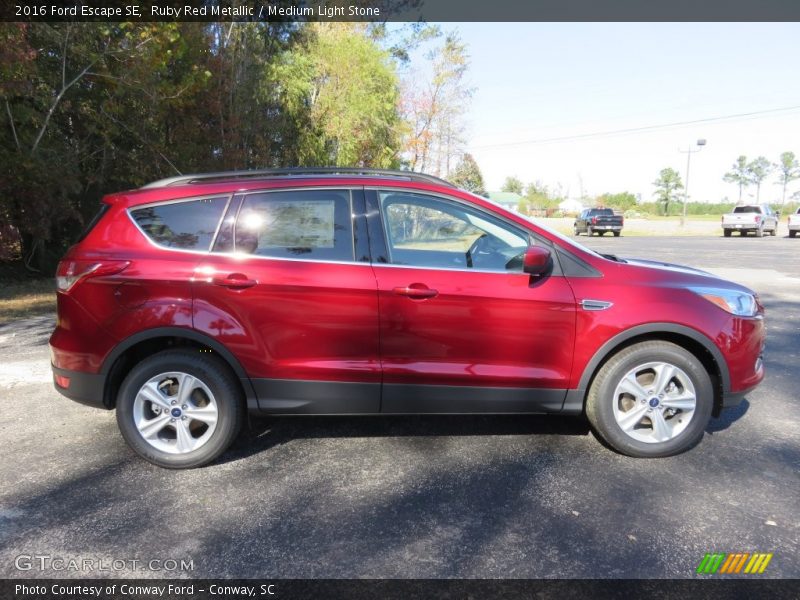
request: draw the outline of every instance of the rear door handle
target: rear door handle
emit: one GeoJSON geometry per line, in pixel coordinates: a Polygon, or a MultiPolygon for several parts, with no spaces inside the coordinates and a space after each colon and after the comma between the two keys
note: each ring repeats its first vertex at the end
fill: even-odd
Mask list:
{"type": "Polygon", "coordinates": [[[420,283],[414,283],[404,287],[396,287],[392,290],[394,294],[408,297],[412,299],[422,300],[425,299],[432,298],[438,295],[438,290],[432,289],[420,283]]]}
{"type": "Polygon", "coordinates": [[[241,273],[232,273],[223,278],[224,277],[216,277],[212,279],[212,284],[233,289],[243,289],[255,286],[257,284],[257,280],[251,279],[241,273]]]}

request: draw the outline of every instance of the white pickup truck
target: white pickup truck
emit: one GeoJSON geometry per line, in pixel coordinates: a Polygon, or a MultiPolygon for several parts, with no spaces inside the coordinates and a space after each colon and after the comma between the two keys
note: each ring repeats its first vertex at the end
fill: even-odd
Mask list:
{"type": "Polygon", "coordinates": [[[779,217],[768,205],[763,204],[759,205],[750,205],[736,206],[732,213],[725,214],[722,218],[722,228],[725,237],[730,237],[733,231],[738,231],[742,237],[748,233],[752,232],[758,237],[762,237],[765,232],[769,233],[774,236],[777,234],[778,222],[779,217]]]}
{"type": "Polygon", "coordinates": [[[788,222],[789,234],[790,237],[795,237],[800,229],[800,207],[794,214],[790,214],[788,218],[788,222]]]}

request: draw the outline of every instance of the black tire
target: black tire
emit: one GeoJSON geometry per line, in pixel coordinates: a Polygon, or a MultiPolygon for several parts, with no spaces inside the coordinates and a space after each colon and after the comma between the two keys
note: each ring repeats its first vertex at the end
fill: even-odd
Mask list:
{"type": "Polygon", "coordinates": [[[116,415],[119,428],[125,441],[138,455],[157,466],[173,469],[182,469],[198,467],[211,462],[227,450],[239,433],[244,420],[244,403],[241,390],[234,376],[226,364],[217,357],[200,355],[197,350],[187,350],[165,350],[144,360],[131,370],[123,382],[117,398],[116,415]],[[201,381],[213,394],[217,410],[217,419],[213,430],[205,443],[195,450],[174,454],[160,450],[147,442],[136,426],[134,415],[134,404],[138,393],[147,381],[165,372],[179,372],[189,374],[201,381]]]}
{"type": "Polygon", "coordinates": [[[663,341],[647,341],[630,346],[611,357],[599,370],[589,390],[586,405],[586,414],[596,434],[617,451],[628,456],[644,458],[666,457],[681,453],[695,446],[702,438],[711,416],[714,399],[714,391],[710,377],[701,362],[692,354],[683,348],[672,343],[663,341]],[[665,441],[649,443],[635,439],[623,431],[614,416],[614,394],[616,387],[629,371],[649,362],[663,362],[678,367],[690,379],[696,394],[696,405],[688,425],[674,437],[665,441]]]}
{"type": "Polygon", "coordinates": [[[587,227],[586,234],[589,238],[590,237],[593,235],[594,231],[592,227],[587,227]]]}
{"type": "Polygon", "coordinates": [[[729,229],[724,229],[723,231],[724,237],[731,237],[732,231],[729,229]]]}
{"type": "Polygon", "coordinates": [[[614,231],[613,233],[614,237],[620,237],[621,233],[620,231],[614,231]]]}
{"type": "Polygon", "coordinates": [[[796,235],[796,231],[794,230],[790,230],[789,232],[789,236],[790,238],[794,238],[796,235]]]}

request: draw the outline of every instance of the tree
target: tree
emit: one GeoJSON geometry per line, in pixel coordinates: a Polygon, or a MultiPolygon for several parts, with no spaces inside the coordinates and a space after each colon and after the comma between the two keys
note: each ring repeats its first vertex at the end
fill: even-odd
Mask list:
{"type": "Polygon", "coordinates": [[[778,184],[782,185],[782,198],[781,203],[785,205],[786,199],[787,185],[792,181],[800,178],[800,165],[793,152],[788,151],[781,154],[778,162],[773,166],[778,170],[779,176],[778,184]]]}
{"type": "Polygon", "coordinates": [[[682,181],[678,172],[671,168],[665,168],[660,171],[659,178],[652,183],[656,188],[656,193],[655,195],[657,203],[663,204],[664,210],[664,215],[668,215],[669,203],[677,198],[677,192],[684,188],[682,181]]]}
{"type": "Polygon", "coordinates": [[[463,155],[460,163],[458,164],[449,180],[455,185],[478,195],[486,196],[485,186],[483,177],[477,163],[471,154],[467,153],[463,155]]]}
{"type": "Polygon", "coordinates": [[[747,164],[747,171],[750,182],[754,183],[757,189],[756,200],[757,204],[760,200],[760,188],[762,183],[772,171],[773,167],[772,163],[767,158],[760,156],[747,164]]]}
{"type": "Polygon", "coordinates": [[[739,193],[738,202],[742,203],[742,195],[743,189],[749,185],[750,181],[750,175],[748,169],[748,163],[745,155],[740,155],[732,167],[731,171],[727,172],[723,177],[723,182],[736,184],[739,188],[739,193]]]}
{"type": "Polygon", "coordinates": [[[467,86],[466,78],[469,62],[466,46],[454,32],[446,36],[443,44],[429,52],[426,57],[432,65],[432,74],[429,81],[412,71],[405,79],[403,88],[402,113],[410,128],[405,143],[405,149],[411,169],[417,171],[429,171],[435,174],[448,176],[452,158],[463,153],[465,124],[464,117],[473,89],[467,86]]]}
{"type": "Polygon", "coordinates": [[[399,165],[401,123],[397,110],[399,98],[399,84],[394,65],[387,51],[382,50],[367,34],[366,26],[359,23],[312,23],[307,25],[302,43],[295,49],[284,52],[276,63],[269,68],[264,90],[275,92],[286,115],[293,121],[298,139],[298,163],[305,165],[319,165],[393,167],[399,165]]]}
{"type": "Polygon", "coordinates": [[[500,191],[506,192],[510,192],[515,193],[521,195],[523,194],[523,184],[521,180],[515,176],[510,176],[505,179],[500,191]]]}

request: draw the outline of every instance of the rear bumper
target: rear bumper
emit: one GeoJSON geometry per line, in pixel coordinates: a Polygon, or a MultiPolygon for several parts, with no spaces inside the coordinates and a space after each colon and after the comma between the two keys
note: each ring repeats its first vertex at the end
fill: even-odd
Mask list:
{"type": "Polygon", "coordinates": [[[53,381],[55,389],[64,396],[76,402],[97,408],[110,409],[104,402],[104,388],[105,376],[102,374],[95,374],[58,368],[51,365],[53,372],[53,381]],[[56,378],[56,377],[69,379],[69,386],[63,387],[56,378]]]}

